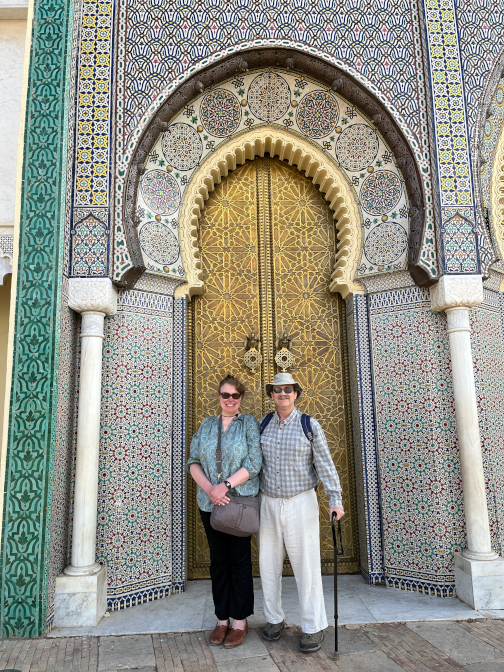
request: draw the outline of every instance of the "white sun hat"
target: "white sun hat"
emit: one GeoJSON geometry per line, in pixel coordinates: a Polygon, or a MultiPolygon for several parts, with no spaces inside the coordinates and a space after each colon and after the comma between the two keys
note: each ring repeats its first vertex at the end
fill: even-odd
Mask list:
{"type": "Polygon", "coordinates": [[[279,386],[292,385],[293,387],[298,393],[297,399],[300,399],[303,389],[300,384],[296,382],[290,373],[277,373],[274,377],[273,383],[267,383],[265,386],[266,395],[270,396],[272,388],[275,386],[279,386]]]}

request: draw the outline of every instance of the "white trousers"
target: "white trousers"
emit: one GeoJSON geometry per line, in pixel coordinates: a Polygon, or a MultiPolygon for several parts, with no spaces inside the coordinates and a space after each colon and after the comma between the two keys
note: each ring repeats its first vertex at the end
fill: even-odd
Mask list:
{"type": "Polygon", "coordinates": [[[301,614],[301,626],[304,633],[314,633],[324,629],[328,626],[324,601],[321,571],[319,522],[319,511],[317,497],[314,489],[290,499],[281,499],[271,498],[261,494],[260,499],[260,527],[258,540],[260,571],[264,602],[263,606],[264,614],[268,622],[274,624],[280,623],[285,619],[281,602],[283,562],[287,551],[293,570],[298,590],[301,614]]]}

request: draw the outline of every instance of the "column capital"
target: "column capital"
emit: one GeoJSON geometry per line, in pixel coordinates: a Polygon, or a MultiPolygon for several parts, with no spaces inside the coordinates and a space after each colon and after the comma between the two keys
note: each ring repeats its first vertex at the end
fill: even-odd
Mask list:
{"type": "Polygon", "coordinates": [[[445,275],[440,278],[438,283],[430,288],[432,310],[438,312],[456,308],[472,308],[482,303],[484,297],[483,292],[482,275],[445,275]]]}
{"type": "Polygon", "coordinates": [[[115,315],[117,311],[117,290],[109,278],[71,278],[69,281],[69,295],[68,304],[70,308],[77,312],[82,313],[90,311],[103,313],[108,316],[115,315]]]}

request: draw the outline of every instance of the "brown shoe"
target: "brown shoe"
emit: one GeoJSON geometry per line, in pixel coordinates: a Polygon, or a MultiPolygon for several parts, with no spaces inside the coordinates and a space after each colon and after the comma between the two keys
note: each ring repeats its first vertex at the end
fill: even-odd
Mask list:
{"type": "Polygon", "coordinates": [[[242,644],[247,634],[248,630],[248,623],[246,620],[245,629],[236,629],[232,628],[229,633],[224,644],[224,648],[233,648],[238,646],[242,644]]]}
{"type": "Polygon", "coordinates": [[[216,626],[210,636],[209,641],[210,645],[215,646],[220,646],[224,642],[227,633],[229,629],[229,625],[216,625],[216,626]]]}

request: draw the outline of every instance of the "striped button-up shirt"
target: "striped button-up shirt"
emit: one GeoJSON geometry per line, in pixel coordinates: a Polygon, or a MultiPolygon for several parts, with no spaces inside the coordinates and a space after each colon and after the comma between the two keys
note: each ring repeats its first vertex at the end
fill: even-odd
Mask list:
{"type": "Polygon", "coordinates": [[[329,507],[342,506],[341,489],[339,478],[330,453],[324,433],[319,423],[311,417],[311,425],[314,436],[313,450],[303,431],[301,420],[302,413],[296,409],[281,423],[276,412],[261,436],[261,446],[263,454],[263,464],[260,476],[260,491],[268,496],[276,498],[291,498],[311,489],[321,480],[325,491],[329,498],[329,507]]]}

